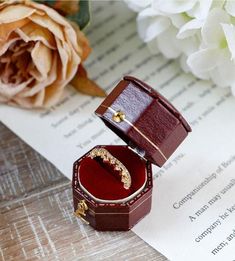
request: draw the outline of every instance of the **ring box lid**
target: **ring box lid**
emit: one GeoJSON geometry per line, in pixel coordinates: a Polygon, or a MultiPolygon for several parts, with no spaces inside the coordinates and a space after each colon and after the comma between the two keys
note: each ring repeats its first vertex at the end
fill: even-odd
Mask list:
{"type": "Polygon", "coordinates": [[[136,78],[129,76],[125,76],[117,85],[97,109],[95,113],[103,120],[105,124],[121,138],[133,149],[141,156],[152,163],[161,167],[186,137],[191,130],[190,126],[177,109],[165,98],[151,87],[136,78]]]}

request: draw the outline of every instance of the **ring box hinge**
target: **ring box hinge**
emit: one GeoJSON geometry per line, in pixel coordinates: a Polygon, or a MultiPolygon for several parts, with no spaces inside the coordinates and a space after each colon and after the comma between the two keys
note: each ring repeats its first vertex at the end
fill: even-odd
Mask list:
{"type": "Polygon", "coordinates": [[[81,200],[78,202],[77,209],[74,213],[76,217],[80,218],[84,223],[89,224],[89,222],[83,218],[86,216],[86,212],[88,209],[88,207],[85,201],[86,200],[81,200]]]}

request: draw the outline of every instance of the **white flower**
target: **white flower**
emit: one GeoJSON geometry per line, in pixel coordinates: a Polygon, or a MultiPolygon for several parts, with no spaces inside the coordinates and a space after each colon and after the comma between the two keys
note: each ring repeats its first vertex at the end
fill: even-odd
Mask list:
{"type": "Polygon", "coordinates": [[[159,12],[150,7],[151,8],[147,8],[140,12],[137,18],[138,28],[138,32],[140,36],[144,42],[148,42],[152,40],[158,36],[160,34],[166,30],[171,26],[171,22],[169,18],[161,15],[159,12]]]}
{"type": "Polygon", "coordinates": [[[181,40],[182,39],[177,39],[176,35],[177,35],[177,29],[171,26],[156,38],[150,42],[148,44],[150,49],[154,54],[154,46],[157,46],[156,51],[156,53],[158,49],[163,55],[169,59],[174,59],[179,57],[182,55],[186,54],[188,55],[194,51],[197,50],[198,46],[198,42],[196,38],[192,38],[181,40]]]}
{"type": "Polygon", "coordinates": [[[177,36],[178,39],[182,39],[193,36],[203,25],[204,23],[204,21],[196,19],[193,19],[182,26],[179,30],[177,36]]]}
{"type": "Polygon", "coordinates": [[[235,26],[231,23],[231,19],[227,12],[224,10],[216,8],[211,11],[202,29],[202,41],[201,48],[196,52],[190,55],[187,62],[193,73],[200,78],[205,79],[211,79],[218,85],[223,87],[235,85],[235,65],[234,61],[235,55],[235,26]]]}
{"type": "Polygon", "coordinates": [[[185,13],[189,16],[193,18],[195,17],[196,18],[200,20],[205,18],[207,15],[209,11],[212,4],[213,0],[153,0],[153,7],[167,14],[181,14],[185,13]]]}
{"type": "Polygon", "coordinates": [[[202,26],[201,22],[195,19],[191,20],[184,14],[176,14],[171,17],[166,16],[161,12],[156,9],[150,7],[145,9],[140,12],[137,18],[138,32],[142,40],[147,43],[150,49],[153,53],[157,53],[159,49],[167,58],[172,59],[179,57],[183,54],[190,54],[198,48],[199,44],[194,35],[196,31],[202,26]],[[179,31],[178,27],[182,26],[179,31]],[[185,39],[187,35],[188,39],[185,39]]]}
{"type": "Polygon", "coordinates": [[[124,1],[128,6],[131,9],[136,12],[138,12],[142,10],[148,6],[152,3],[152,0],[124,0],[124,1]]]}
{"type": "Polygon", "coordinates": [[[178,58],[182,69],[187,72],[191,72],[197,77],[204,79],[210,79],[220,87],[231,86],[235,96],[235,0],[149,0],[145,1],[137,0],[123,0],[133,9],[138,13],[137,20],[138,32],[142,40],[146,42],[151,52],[156,53],[160,52],[166,57],[170,59],[178,58]]]}

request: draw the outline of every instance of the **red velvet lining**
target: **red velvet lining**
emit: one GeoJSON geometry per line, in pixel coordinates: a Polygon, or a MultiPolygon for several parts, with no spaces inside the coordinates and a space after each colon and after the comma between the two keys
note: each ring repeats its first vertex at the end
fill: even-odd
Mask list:
{"type": "Polygon", "coordinates": [[[135,153],[126,146],[102,146],[106,149],[116,158],[123,163],[128,170],[130,174],[132,179],[132,183],[130,189],[125,189],[122,182],[118,172],[114,170],[106,164],[102,164],[99,160],[93,159],[89,157],[83,158],[80,164],[79,171],[79,175],[80,181],[83,187],[95,197],[100,199],[107,200],[116,200],[125,198],[129,196],[135,192],[142,187],[145,181],[146,177],[146,163],[135,153]]]}

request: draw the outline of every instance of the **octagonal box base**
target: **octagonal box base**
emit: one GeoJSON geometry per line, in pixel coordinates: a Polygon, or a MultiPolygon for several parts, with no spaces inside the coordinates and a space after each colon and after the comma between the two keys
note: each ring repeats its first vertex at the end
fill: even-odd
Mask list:
{"type": "MultiPolygon", "coordinates": [[[[97,230],[102,231],[125,231],[130,229],[151,211],[152,189],[152,172],[151,163],[142,159],[127,146],[97,146],[94,148],[104,148],[108,150],[128,150],[128,153],[133,153],[135,160],[130,164],[136,164],[138,160],[143,164],[145,170],[146,176],[145,182],[143,183],[142,187],[124,199],[114,200],[100,200],[95,197],[84,187],[79,178],[79,171],[86,171],[81,169],[81,163],[89,156],[89,152],[75,162],[73,169],[73,180],[72,184],[73,188],[74,210],[75,214],[83,206],[83,213],[79,212],[77,216],[86,223],[90,225],[97,230]]],[[[111,152],[117,159],[121,161],[121,159],[111,152]]],[[[83,173],[84,176],[87,173],[83,173]]]]}

